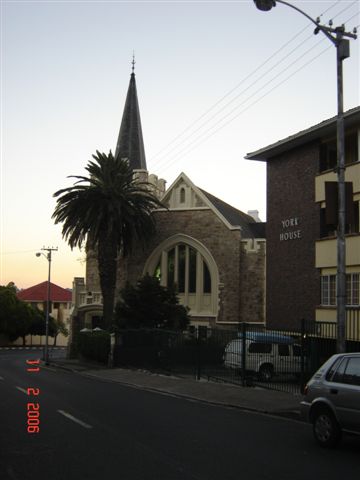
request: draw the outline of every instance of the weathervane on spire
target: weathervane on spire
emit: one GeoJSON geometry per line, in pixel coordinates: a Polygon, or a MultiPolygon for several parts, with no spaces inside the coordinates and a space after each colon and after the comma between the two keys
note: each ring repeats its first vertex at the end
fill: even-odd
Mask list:
{"type": "Polygon", "coordinates": [[[135,63],[135,54],[133,50],[133,56],[131,64],[132,62],[132,73],[134,73],[135,65],[136,61],[135,63]]]}

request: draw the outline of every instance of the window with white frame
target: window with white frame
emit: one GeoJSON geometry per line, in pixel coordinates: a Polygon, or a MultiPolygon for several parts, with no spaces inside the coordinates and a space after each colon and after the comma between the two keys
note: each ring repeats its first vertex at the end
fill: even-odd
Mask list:
{"type": "Polygon", "coordinates": [[[336,304],[336,275],[325,275],[321,277],[321,304],[325,306],[335,306],[336,304]]]}
{"type": "MultiPolygon", "coordinates": [[[[321,277],[321,304],[324,306],[337,306],[336,295],[336,286],[337,280],[336,275],[325,275],[321,277]]],[[[351,273],[346,275],[346,306],[360,306],[360,273],[351,273]]]]}
{"type": "Polygon", "coordinates": [[[360,273],[352,273],[346,275],[347,298],[346,304],[349,306],[359,306],[360,304],[359,286],[360,278],[360,273]]]}

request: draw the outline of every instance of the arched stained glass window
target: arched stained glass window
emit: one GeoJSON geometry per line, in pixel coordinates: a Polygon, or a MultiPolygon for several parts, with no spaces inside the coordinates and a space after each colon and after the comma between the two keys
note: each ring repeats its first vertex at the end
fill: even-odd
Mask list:
{"type": "Polygon", "coordinates": [[[197,255],[196,251],[192,248],[189,248],[189,293],[196,293],[196,286],[197,266],[197,255]]]}
{"type": "Polygon", "coordinates": [[[171,286],[176,285],[180,302],[189,307],[191,312],[203,314],[210,313],[217,308],[214,298],[212,275],[208,264],[201,252],[192,246],[185,243],[179,242],[174,247],[174,243],[169,249],[165,248],[158,254],[156,262],[151,263],[157,266],[149,273],[159,278],[162,285],[167,286],[171,286]]]}
{"type": "Polygon", "coordinates": [[[204,261],[203,276],[203,292],[206,293],[211,293],[211,277],[209,269],[206,263],[204,261]]]}
{"type": "Polygon", "coordinates": [[[167,285],[172,287],[175,281],[175,247],[168,252],[167,272],[167,285]]]}

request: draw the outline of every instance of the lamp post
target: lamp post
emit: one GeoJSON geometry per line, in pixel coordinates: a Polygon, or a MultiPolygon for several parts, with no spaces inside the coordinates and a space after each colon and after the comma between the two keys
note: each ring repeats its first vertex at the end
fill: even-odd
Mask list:
{"type": "Polygon", "coordinates": [[[321,25],[319,17],[315,20],[297,7],[283,0],[253,0],[257,8],[263,11],[269,11],[278,3],[286,5],[299,12],[316,25],[314,33],[317,34],[321,31],[333,44],[336,48],[337,56],[337,166],[338,190],[338,216],[337,239],[337,349],[338,353],[345,352],[346,330],[346,312],[345,308],[346,302],[346,261],[345,238],[345,169],[344,146],[344,127],[343,104],[343,74],[342,61],[350,56],[349,40],[347,38],[357,39],[356,29],[351,33],[345,31],[345,26],[343,25],[333,28],[331,21],[329,26],[321,25]]]}
{"type": "Polygon", "coordinates": [[[49,365],[48,345],[49,327],[50,299],[51,301],[50,292],[50,287],[51,269],[52,251],[56,251],[59,249],[51,247],[46,248],[44,246],[41,250],[48,252],[46,254],[39,252],[35,253],[38,258],[42,255],[47,259],[48,263],[48,273],[47,296],[46,313],[45,334],[46,338],[45,341],[45,345],[44,360],[46,365],[49,365]]]}

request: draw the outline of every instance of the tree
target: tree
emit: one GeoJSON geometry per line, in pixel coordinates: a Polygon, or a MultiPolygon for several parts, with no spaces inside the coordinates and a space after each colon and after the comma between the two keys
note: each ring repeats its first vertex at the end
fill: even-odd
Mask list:
{"type": "Polygon", "coordinates": [[[32,307],[25,302],[22,301],[17,298],[17,290],[15,285],[11,282],[6,286],[0,286],[0,332],[6,335],[11,342],[22,336],[24,346],[25,344],[25,336],[29,333],[34,312],[32,307]]]}
{"type": "Polygon", "coordinates": [[[100,283],[103,299],[103,316],[104,326],[110,328],[112,321],[114,308],[117,262],[119,256],[126,257],[132,250],[135,243],[143,245],[155,232],[155,221],[152,213],[153,209],[162,205],[160,201],[152,194],[148,183],[141,183],[134,178],[133,172],[126,159],[115,158],[111,152],[107,155],[98,151],[93,156],[94,161],[90,161],[86,167],[89,177],[81,176],[70,176],[77,179],[73,186],[55,192],[54,197],[57,197],[57,203],[52,217],[56,224],[63,223],[62,234],[72,249],[87,244],[87,248],[95,250],[97,255],[100,283]]]}
{"type": "Polygon", "coordinates": [[[160,328],[172,330],[184,330],[189,323],[188,311],[184,306],[179,304],[179,300],[175,288],[161,286],[158,278],[147,275],[138,281],[137,285],[133,286],[129,284],[121,291],[121,299],[117,304],[115,310],[115,321],[118,327],[123,328],[160,328]]]}
{"type": "Polygon", "coordinates": [[[54,340],[53,345],[56,346],[57,337],[60,333],[64,335],[66,337],[68,336],[69,332],[67,328],[63,319],[59,318],[56,320],[54,320],[52,325],[51,326],[50,331],[50,335],[54,337],[54,340]]]}
{"type": "Polygon", "coordinates": [[[0,333],[8,334],[7,333],[8,326],[13,314],[18,304],[18,300],[16,294],[16,287],[11,283],[6,286],[0,286],[0,333]]]}

